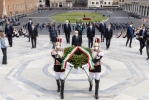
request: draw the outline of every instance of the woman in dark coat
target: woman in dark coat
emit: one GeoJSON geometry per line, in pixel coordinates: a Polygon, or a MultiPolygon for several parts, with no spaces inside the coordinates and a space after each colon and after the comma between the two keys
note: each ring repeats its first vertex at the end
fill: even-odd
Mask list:
{"type": "Polygon", "coordinates": [[[55,49],[55,44],[57,41],[57,36],[58,38],[57,31],[58,30],[56,30],[54,25],[53,25],[50,30],[50,35],[53,46],[53,49],[55,49]]]}

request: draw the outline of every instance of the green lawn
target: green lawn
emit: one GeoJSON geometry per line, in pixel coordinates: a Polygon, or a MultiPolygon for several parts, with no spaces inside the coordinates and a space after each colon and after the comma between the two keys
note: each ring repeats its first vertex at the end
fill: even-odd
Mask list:
{"type": "Polygon", "coordinates": [[[76,18],[78,22],[79,21],[80,21],[81,18],[82,22],[89,22],[89,21],[93,22],[97,21],[106,20],[107,18],[102,16],[102,14],[100,14],[92,12],[66,12],[68,13],[57,14],[51,17],[53,21],[54,20],[58,22],[65,22],[66,20],[70,20],[71,23],[76,23],[76,18]],[[83,20],[84,16],[84,14],[86,18],[91,18],[91,20],[83,20]]]}

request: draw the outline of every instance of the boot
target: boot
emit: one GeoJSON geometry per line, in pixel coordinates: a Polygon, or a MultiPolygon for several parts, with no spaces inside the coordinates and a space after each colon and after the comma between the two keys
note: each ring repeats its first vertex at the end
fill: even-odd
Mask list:
{"type": "Polygon", "coordinates": [[[60,93],[61,99],[64,99],[64,80],[61,80],[61,88],[60,93]]]}
{"type": "Polygon", "coordinates": [[[92,91],[92,87],[93,85],[92,81],[93,80],[89,81],[90,87],[89,86],[89,91],[92,91]]]}
{"type": "Polygon", "coordinates": [[[95,78],[95,99],[96,99],[100,98],[98,96],[99,85],[99,81],[101,80],[96,80],[95,78]]]}
{"type": "Polygon", "coordinates": [[[57,92],[60,92],[60,84],[59,80],[56,80],[58,89],[57,88],[57,92]]]}

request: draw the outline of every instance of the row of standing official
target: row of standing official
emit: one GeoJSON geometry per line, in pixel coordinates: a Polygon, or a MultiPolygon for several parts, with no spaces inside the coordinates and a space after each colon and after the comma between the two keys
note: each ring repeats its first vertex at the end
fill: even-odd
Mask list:
{"type": "MultiPolygon", "coordinates": [[[[5,39],[5,36],[8,38],[9,47],[12,47],[13,45],[13,32],[14,28],[10,25],[10,22],[6,22],[5,31],[5,35],[4,33],[4,32],[0,32],[0,43],[3,55],[2,64],[5,64],[6,66],[7,62],[7,49],[8,45],[6,43],[4,37],[5,39]]],[[[32,50],[34,48],[36,48],[36,42],[38,35],[38,31],[36,27],[34,25],[32,21],[32,19],[28,19],[30,20],[28,23],[29,38],[29,42],[30,42],[30,38],[31,38],[32,48],[31,46],[32,50]]]]}
{"type": "MultiPolygon", "coordinates": [[[[36,48],[36,40],[38,39],[36,39],[38,36],[38,31],[34,24],[33,25],[32,19],[29,19],[28,26],[29,37],[29,41],[30,43],[30,39],[31,37],[32,47],[32,48],[36,48]]],[[[11,27],[10,22],[7,22],[5,28],[5,33],[8,39],[9,45],[11,48],[13,44],[13,38],[12,40],[13,34],[13,30],[14,30],[12,26],[11,27]]]]}
{"type": "MultiPolygon", "coordinates": [[[[106,25],[103,20],[98,27],[98,28],[101,33],[101,42],[104,42],[104,38],[106,38],[106,44],[107,50],[110,46],[110,42],[113,35],[113,31],[110,24],[109,25],[106,29],[106,25]]],[[[89,23],[87,30],[88,46],[90,48],[94,47],[93,46],[93,42],[95,35],[95,24],[91,23],[89,23]]],[[[81,27],[79,23],[76,27],[76,30],[79,32],[75,32],[75,34],[72,38],[72,45],[78,46],[82,46],[81,45],[83,41],[82,40],[82,32],[83,28],[80,33],[79,29],[81,27]]],[[[56,42],[58,35],[57,36],[57,31],[55,30],[55,26],[53,22],[50,23],[49,32],[50,38],[53,44],[53,49],[55,48],[54,45],[56,42]]],[[[63,27],[63,30],[65,34],[66,42],[68,44],[70,44],[70,35],[72,31],[71,30],[71,26],[68,20],[66,20],[66,22],[63,27]]]]}

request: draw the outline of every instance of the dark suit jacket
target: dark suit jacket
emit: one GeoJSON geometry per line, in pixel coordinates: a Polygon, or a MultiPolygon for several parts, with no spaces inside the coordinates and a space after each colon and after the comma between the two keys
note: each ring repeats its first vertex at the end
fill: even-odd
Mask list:
{"type": "Polygon", "coordinates": [[[28,22],[27,27],[27,28],[30,32],[32,30],[32,26],[33,22],[29,23],[31,22],[28,22]]]}
{"type": "Polygon", "coordinates": [[[109,31],[107,27],[105,34],[106,39],[107,38],[111,38],[113,35],[113,31],[111,27],[109,31]]]}
{"type": "Polygon", "coordinates": [[[8,35],[12,35],[13,33],[13,28],[10,24],[9,28],[6,26],[8,26],[7,24],[5,27],[5,33],[8,37],[8,35]]]}
{"type": "MultiPolygon", "coordinates": [[[[139,35],[139,36],[143,36],[144,39],[144,37],[147,33],[147,30],[144,31],[144,36],[143,34],[143,30],[140,30],[139,35]]],[[[140,40],[145,40],[141,38],[140,38],[140,40]]]]}
{"type": "Polygon", "coordinates": [[[36,38],[38,35],[38,31],[36,27],[32,30],[31,28],[31,36],[32,38],[36,38]]]}
{"type": "Polygon", "coordinates": [[[71,31],[71,27],[69,23],[67,28],[66,24],[64,24],[64,33],[70,33],[71,31]]]}
{"type": "MultiPolygon", "coordinates": [[[[131,35],[129,28],[131,26],[128,26],[127,31],[127,37],[132,37],[132,33],[131,35]]],[[[133,29],[133,33],[134,35],[134,31],[133,29]]]]}
{"type": "Polygon", "coordinates": [[[90,25],[87,30],[87,37],[94,37],[95,35],[95,26],[94,28],[93,25],[91,30],[90,25]]]}
{"type": "Polygon", "coordinates": [[[99,29],[101,33],[105,33],[106,31],[106,24],[104,22],[104,27],[102,23],[100,23],[99,29]]]}
{"type": "Polygon", "coordinates": [[[77,39],[75,34],[74,36],[73,34],[72,39],[72,45],[77,46],[81,46],[82,42],[82,39],[80,35],[79,34],[77,39]]]}
{"type": "Polygon", "coordinates": [[[143,39],[146,40],[146,44],[149,45],[149,40],[146,38],[149,38],[149,36],[148,32],[145,32],[143,39]]]}

